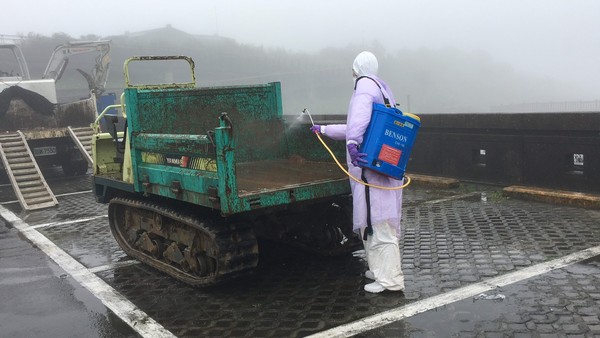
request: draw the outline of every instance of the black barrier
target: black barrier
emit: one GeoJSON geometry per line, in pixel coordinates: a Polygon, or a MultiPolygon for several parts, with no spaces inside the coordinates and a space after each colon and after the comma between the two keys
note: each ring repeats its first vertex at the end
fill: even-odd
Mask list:
{"type": "Polygon", "coordinates": [[[421,114],[421,128],[413,149],[411,159],[407,167],[407,172],[455,178],[462,180],[503,185],[524,185],[574,191],[600,193],[600,112],[584,113],[512,113],[500,114],[492,113],[470,114],[421,114]]]}

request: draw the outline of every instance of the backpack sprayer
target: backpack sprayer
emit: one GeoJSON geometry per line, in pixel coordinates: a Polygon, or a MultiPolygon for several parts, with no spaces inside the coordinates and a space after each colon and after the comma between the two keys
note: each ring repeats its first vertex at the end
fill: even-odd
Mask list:
{"type": "MultiPolygon", "coordinates": [[[[414,114],[402,113],[399,109],[382,104],[374,103],[370,122],[360,147],[360,151],[367,154],[365,158],[368,162],[359,164],[359,166],[399,180],[405,179],[405,183],[398,187],[385,187],[370,184],[351,175],[340,163],[331,150],[322,139],[319,133],[316,133],[317,137],[333,158],[343,172],[357,182],[366,186],[387,190],[395,190],[402,189],[409,185],[411,180],[405,173],[406,168],[420,123],[420,118],[414,114]]],[[[306,108],[301,113],[307,113],[314,127],[314,122],[309,112],[306,108]]]]}
{"type": "MultiPolygon", "coordinates": [[[[420,120],[418,116],[409,113],[405,114],[391,105],[390,100],[386,97],[382,88],[378,81],[368,76],[361,76],[355,80],[355,89],[359,79],[366,78],[372,80],[381,91],[385,104],[373,103],[371,119],[364,136],[360,151],[367,154],[366,159],[367,163],[360,163],[360,167],[367,168],[398,180],[404,180],[406,166],[408,162],[417,131],[420,126],[420,120]]],[[[333,157],[340,168],[350,177],[363,185],[388,190],[395,190],[405,188],[410,182],[410,178],[406,176],[406,183],[399,187],[386,187],[370,185],[363,176],[363,180],[356,179],[344,169],[324,142],[317,132],[317,137],[333,157]]],[[[315,124],[307,109],[303,110],[308,113],[312,123],[315,124]]]]}
{"type": "MultiPolygon", "coordinates": [[[[369,187],[386,190],[397,190],[402,189],[409,185],[411,181],[409,177],[404,175],[405,170],[420,123],[418,116],[411,114],[403,114],[400,110],[390,106],[374,103],[370,122],[364,135],[360,150],[366,153],[367,163],[359,164],[359,166],[373,170],[381,174],[406,182],[399,187],[388,187],[370,184],[366,180],[363,170],[362,180],[351,175],[339,162],[332,151],[323,140],[317,131],[316,136],[331,155],[340,169],[353,180],[365,186],[365,194],[367,206],[367,226],[363,234],[363,240],[367,240],[368,236],[373,234],[373,227],[371,221],[370,194],[369,187]]],[[[303,113],[307,113],[314,127],[314,122],[308,110],[304,108],[303,113]]]]}

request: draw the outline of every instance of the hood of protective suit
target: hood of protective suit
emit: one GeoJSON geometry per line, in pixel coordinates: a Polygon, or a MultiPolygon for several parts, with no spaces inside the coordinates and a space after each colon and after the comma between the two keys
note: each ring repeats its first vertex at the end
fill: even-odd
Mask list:
{"type": "Polygon", "coordinates": [[[378,72],[378,63],[377,59],[373,53],[366,51],[364,51],[358,54],[353,63],[353,69],[354,73],[356,73],[358,77],[363,76],[377,76],[378,72]]]}

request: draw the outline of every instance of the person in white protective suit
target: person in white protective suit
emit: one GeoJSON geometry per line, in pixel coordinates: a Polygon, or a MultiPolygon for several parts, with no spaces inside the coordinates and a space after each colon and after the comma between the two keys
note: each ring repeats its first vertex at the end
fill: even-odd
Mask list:
{"type": "MultiPolygon", "coordinates": [[[[375,281],[364,285],[365,292],[378,293],[386,290],[404,291],[404,278],[401,268],[401,259],[399,247],[399,240],[401,233],[402,189],[394,190],[385,190],[372,187],[368,187],[350,179],[353,201],[353,228],[363,239],[369,269],[364,276],[375,281]]],[[[310,131],[318,132],[335,140],[345,140],[347,147],[347,163],[350,174],[357,178],[376,186],[393,187],[401,186],[403,182],[357,166],[362,162],[366,162],[363,157],[367,154],[359,152],[363,137],[371,118],[373,103],[388,103],[395,107],[395,102],[391,91],[387,84],[378,77],[378,60],[371,52],[365,51],[358,54],[353,63],[354,91],[350,101],[346,124],[314,125],[310,131]]]]}

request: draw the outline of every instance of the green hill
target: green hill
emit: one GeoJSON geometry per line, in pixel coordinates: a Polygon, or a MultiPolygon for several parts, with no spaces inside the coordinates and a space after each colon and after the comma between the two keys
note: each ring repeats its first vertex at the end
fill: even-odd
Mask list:
{"type": "MultiPolygon", "coordinates": [[[[380,74],[392,87],[397,102],[406,110],[410,99],[411,110],[416,113],[459,112],[487,112],[491,106],[532,101],[551,101],[568,91],[575,92],[575,87],[545,79],[541,79],[518,73],[508,65],[500,63],[484,52],[467,52],[450,48],[391,51],[379,42],[374,41],[368,45],[352,45],[342,48],[326,48],[317,53],[297,53],[275,48],[241,44],[231,39],[215,36],[196,36],[168,26],[158,29],[103,38],[112,40],[112,63],[107,88],[119,95],[124,86],[123,63],[128,57],[143,55],[190,55],[195,61],[198,86],[221,86],[281,81],[285,114],[298,114],[305,106],[312,112],[322,114],[342,114],[346,112],[349,98],[352,92],[351,64],[355,55],[363,50],[370,50],[378,56],[380,67],[380,74]]],[[[32,76],[42,73],[54,46],[74,38],[59,33],[48,38],[34,33],[28,36],[23,45],[24,52],[29,63],[32,76]]],[[[135,76],[140,81],[164,78],[164,74],[153,66],[139,66],[135,76]]],[[[85,94],[86,84],[79,74],[74,74],[72,80],[64,80],[63,91],[83,90],[85,94]]],[[[184,70],[171,70],[170,76],[176,79],[184,76],[184,70]]],[[[100,37],[91,35],[81,38],[94,40],[100,37]]],[[[77,60],[68,66],[74,71],[77,60]]]]}

